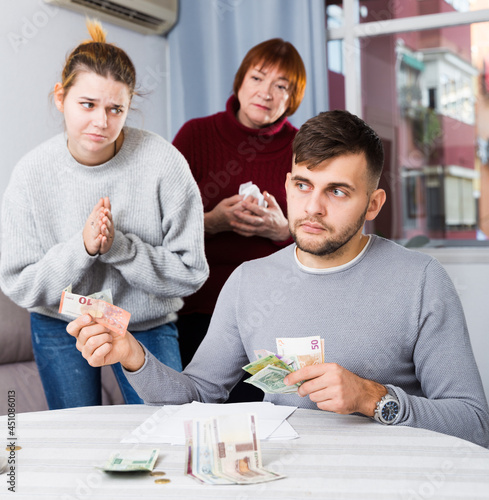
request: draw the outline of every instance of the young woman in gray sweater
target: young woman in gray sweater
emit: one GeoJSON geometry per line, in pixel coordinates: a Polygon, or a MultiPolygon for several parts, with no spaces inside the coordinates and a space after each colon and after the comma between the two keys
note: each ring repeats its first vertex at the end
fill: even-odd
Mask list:
{"type": "MultiPolygon", "coordinates": [[[[64,114],[65,131],[42,144],[23,157],[15,168],[3,199],[0,277],[1,288],[13,301],[31,312],[33,348],[50,409],[101,404],[100,369],[89,366],[74,347],[74,339],[66,333],[67,318],[57,312],[62,290],[71,284],[75,294],[86,295],[106,289],[111,289],[114,304],[131,312],[130,327],[142,344],[147,346],[164,363],[181,370],[177,331],[174,322],[183,302],[181,298],[193,293],[202,286],[208,275],[203,242],[203,209],[200,194],[185,159],[170,143],[155,134],[124,126],[135,90],[136,78],[134,66],[125,51],[105,41],[105,33],[100,24],[89,21],[88,29],[92,39],[79,45],[68,56],[61,80],[54,88],[54,99],[57,109],[64,114]]],[[[127,403],[142,402],[126,380],[119,365],[114,370],[127,403]]]]}

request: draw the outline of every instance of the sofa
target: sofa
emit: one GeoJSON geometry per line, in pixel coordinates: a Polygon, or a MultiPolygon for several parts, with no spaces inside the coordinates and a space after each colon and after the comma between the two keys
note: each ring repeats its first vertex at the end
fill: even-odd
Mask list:
{"type": "MultiPolygon", "coordinates": [[[[15,409],[17,413],[47,410],[48,408],[42,385],[33,354],[31,341],[29,313],[15,304],[0,291],[0,415],[7,415],[9,391],[15,391],[15,409]]],[[[114,374],[110,367],[102,367],[102,404],[124,404],[123,398],[114,374]]]]}

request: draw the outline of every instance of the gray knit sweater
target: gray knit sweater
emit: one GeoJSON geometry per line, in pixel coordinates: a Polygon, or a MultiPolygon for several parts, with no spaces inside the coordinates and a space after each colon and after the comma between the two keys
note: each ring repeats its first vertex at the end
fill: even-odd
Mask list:
{"type": "Polygon", "coordinates": [[[114,304],[131,312],[130,330],[137,331],[152,328],[174,319],[183,302],[181,297],[192,294],[203,284],[208,275],[203,242],[203,209],[199,192],[185,159],[170,143],[153,133],[126,127],[124,143],[115,157],[102,165],[90,167],[79,164],[67,150],[65,134],[60,134],[37,147],[20,160],[13,173],[3,199],[0,271],[0,285],[5,294],[22,307],[53,317],[61,317],[57,311],[62,290],[71,283],[75,293],[86,295],[106,288],[112,289],[114,304]],[[116,236],[110,251],[103,255],[91,256],[85,250],[82,233],[85,222],[98,200],[105,195],[110,197],[116,236]]]}
{"type": "MultiPolygon", "coordinates": [[[[195,400],[210,402],[224,401],[243,373],[242,366],[254,358],[253,349],[276,351],[275,338],[319,335],[324,338],[326,362],[335,362],[360,376],[388,386],[397,396],[401,404],[400,425],[419,427],[457,436],[484,446],[489,446],[489,413],[479,373],[472,352],[462,307],[453,285],[442,266],[435,259],[372,235],[368,244],[359,256],[347,264],[336,268],[320,271],[302,267],[295,256],[295,244],[268,257],[242,264],[231,276],[221,292],[208,333],[192,361],[182,374],[163,366],[147,352],[145,365],[136,373],[126,373],[131,383],[145,401],[152,404],[178,404],[195,400]]],[[[315,403],[295,395],[266,395],[265,399],[274,403],[316,409],[315,403]]]]}

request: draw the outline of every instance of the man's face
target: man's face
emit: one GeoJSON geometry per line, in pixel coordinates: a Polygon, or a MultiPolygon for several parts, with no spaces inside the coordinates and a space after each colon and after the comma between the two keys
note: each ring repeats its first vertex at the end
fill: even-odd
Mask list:
{"type": "Polygon", "coordinates": [[[326,160],[311,170],[307,169],[305,164],[293,164],[292,171],[287,176],[286,184],[289,228],[300,251],[319,257],[341,255],[348,252],[359,241],[365,220],[374,218],[378,211],[370,218],[370,187],[365,156],[361,153],[341,156],[326,160]]]}

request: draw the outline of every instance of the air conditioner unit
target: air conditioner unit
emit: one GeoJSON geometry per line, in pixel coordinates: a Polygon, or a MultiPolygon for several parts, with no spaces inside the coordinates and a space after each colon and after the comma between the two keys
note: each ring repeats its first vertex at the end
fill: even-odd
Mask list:
{"type": "Polygon", "coordinates": [[[178,12],[178,0],[45,0],[46,3],[70,9],[84,14],[91,18],[95,18],[101,21],[105,21],[137,31],[144,34],[155,34],[159,35],[168,33],[171,28],[176,24],[178,12]]]}

